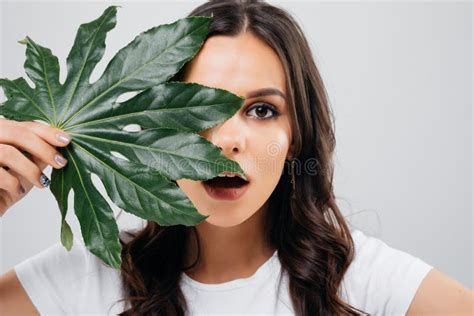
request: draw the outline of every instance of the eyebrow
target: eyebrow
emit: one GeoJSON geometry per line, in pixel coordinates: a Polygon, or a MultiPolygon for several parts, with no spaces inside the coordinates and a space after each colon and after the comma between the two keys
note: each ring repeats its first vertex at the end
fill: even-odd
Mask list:
{"type": "Polygon", "coordinates": [[[285,94],[278,89],[272,88],[264,88],[256,90],[255,90],[248,93],[246,97],[250,99],[250,98],[263,97],[261,96],[275,95],[279,96],[285,99],[286,101],[286,97],[285,94]]]}

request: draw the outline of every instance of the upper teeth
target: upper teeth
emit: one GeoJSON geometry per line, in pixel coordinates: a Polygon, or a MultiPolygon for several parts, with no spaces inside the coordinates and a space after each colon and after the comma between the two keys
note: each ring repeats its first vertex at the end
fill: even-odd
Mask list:
{"type": "Polygon", "coordinates": [[[233,177],[237,176],[245,180],[246,180],[248,179],[244,176],[238,175],[240,174],[226,172],[222,172],[217,176],[222,177],[233,177]]]}

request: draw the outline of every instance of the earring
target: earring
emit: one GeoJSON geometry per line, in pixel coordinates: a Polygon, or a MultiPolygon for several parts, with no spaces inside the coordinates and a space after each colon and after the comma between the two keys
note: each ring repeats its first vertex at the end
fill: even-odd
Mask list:
{"type": "Polygon", "coordinates": [[[293,159],[291,161],[291,181],[293,192],[293,194],[296,190],[295,177],[295,167],[296,161],[297,160],[293,159]]]}

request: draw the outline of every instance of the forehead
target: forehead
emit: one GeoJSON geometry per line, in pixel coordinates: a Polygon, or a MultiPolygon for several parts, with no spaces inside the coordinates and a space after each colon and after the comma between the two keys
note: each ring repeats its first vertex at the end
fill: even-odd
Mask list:
{"type": "Polygon", "coordinates": [[[242,96],[246,96],[247,92],[263,88],[276,88],[286,94],[286,81],[283,66],[278,56],[274,50],[264,42],[254,35],[250,33],[245,33],[235,36],[213,36],[207,39],[202,48],[189,65],[186,70],[185,77],[185,81],[196,82],[208,86],[225,89],[242,96]]]}

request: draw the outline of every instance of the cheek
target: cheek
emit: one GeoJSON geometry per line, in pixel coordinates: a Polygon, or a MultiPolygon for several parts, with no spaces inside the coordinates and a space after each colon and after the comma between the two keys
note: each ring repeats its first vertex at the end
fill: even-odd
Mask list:
{"type": "Polygon", "coordinates": [[[289,135],[283,130],[274,130],[270,133],[267,133],[259,139],[255,141],[252,145],[254,149],[257,165],[256,173],[262,177],[271,178],[279,178],[281,174],[283,167],[289,148],[289,135]]]}
{"type": "Polygon", "coordinates": [[[198,181],[186,179],[178,179],[180,180],[176,180],[176,182],[179,187],[186,195],[192,202],[197,209],[201,209],[201,202],[200,202],[202,195],[202,191],[199,190],[200,184],[200,182],[198,181]]]}
{"type": "Polygon", "coordinates": [[[284,166],[289,147],[289,139],[288,134],[283,130],[273,130],[272,133],[262,135],[262,137],[253,139],[251,149],[254,160],[253,170],[249,170],[253,178],[252,189],[248,197],[250,200],[255,201],[257,206],[262,205],[270,196],[279,182],[284,166]]]}

